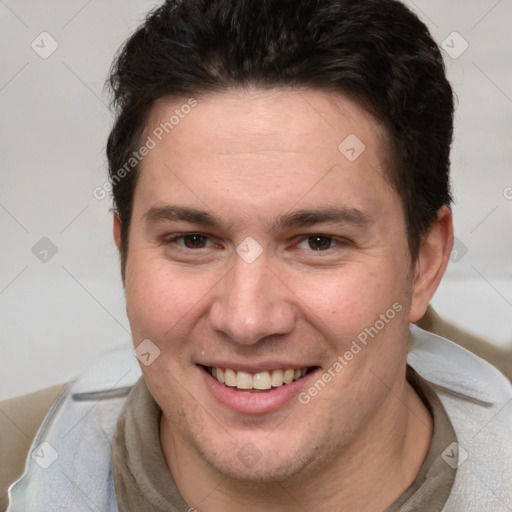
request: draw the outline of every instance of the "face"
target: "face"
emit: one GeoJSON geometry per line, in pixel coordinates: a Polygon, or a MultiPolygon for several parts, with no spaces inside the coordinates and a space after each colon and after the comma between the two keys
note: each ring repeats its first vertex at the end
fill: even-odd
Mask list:
{"type": "Polygon", "coordinates": [[[402,207],[397,194],[385,178],[385,146],[380,125],[348,98],[311,90],[230,91],[198,97],[196,107],[183,109],[188,100],[160,101],[153,110],[144,140],[149,134],[157,144],[144,159],[134,198],[125,281],[127,308],[135,346],[148,339],[161,352],[149,365],[141,365],[149,389],[163,411],[162,430],[175,447],[220,473],[241,480],[265,481],[310,474],[354,449],[360,436],[378,435],[380,426],[394,415],[391,395],[404,383],[411,290],[411,262],[402,207]],[[187,111],[160,142],[153,130],[170,119],[176,110],[187,111]]]}

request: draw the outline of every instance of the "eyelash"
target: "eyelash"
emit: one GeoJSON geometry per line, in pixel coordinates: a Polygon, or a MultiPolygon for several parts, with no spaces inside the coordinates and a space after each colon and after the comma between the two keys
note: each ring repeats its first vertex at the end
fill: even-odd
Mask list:
{"type": "MultiPolygon", "coordinates": [[[[201,233],[195,232],[188,233],[183,233],[167,236],[163,240],[165,245],[177,244],[178,240],[183,239],[183,240],[187,237],[191,237],[195,236],[204,238],[211,242],[211,238],[207,235],[201,233]]],[[[187,250],[195,250],[197,249],[192,249],[180,246],[181,249],[187,250]]]]}
{"type": "Polygon", "coordinates": [[[328,235],[320,233],[314,233],[316,234],[311,234],[303,236],[299,242],[295,246],[299,245],[299,244],[304,242],[309,243],[310,240],[316,238],[328,239],[330,242],[330,247],[324,250],[310,248],[310,252],[319,253],[326,252],[340,246],[346,246],[350,244],[349,240],[328,235]],[[336,244],[332,247],[331,244],[336,244]]]}
{"type": "MultiPolygon", "coordinates": [[[[165,237],[163,241],[165,245],[170,245],[174,244],[179,245],[180,249],[190,251],[197,251],[197,250],[215,246],[219,247],[219,244],[216,244],[211,241],[211,237],[202,233],[196,232],[191,232],[187,233],[180,233],[165,237]],[[178,244],[179,239],[183,240],[187,237],[193,237],[195,236],[205,238],[207,243],[210,242],[212,245],[205,247],[196,248],[196,249],[184,247],[178,244]]],[[[329,239],[330,244],[336,244],[324,250],[316,249],[311,249],[307,252],[316,253],[324,253],[341,246],[347,246],[352,244],[352,242],[345,238],[340,238],[320,233],[314,233],[312,234],[302,235],[299,240],[299,241],[294,244],[295,247],[304,242],[308,242],[310,239],[319,238],[329,239]]]]}

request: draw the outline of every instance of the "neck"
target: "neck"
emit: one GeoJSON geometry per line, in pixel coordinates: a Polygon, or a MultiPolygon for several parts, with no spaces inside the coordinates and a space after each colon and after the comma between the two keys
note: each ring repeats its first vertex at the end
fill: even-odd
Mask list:
{"type": "Polygon", "coordinates": [[[428,410],[411,386],[404,379],[393,387],[386,400],[365,428],[359,432],[347,448],[328,466],[315,468],[305,478],[280,482],[262,483],[251,483],[235,481],[218,472],[204,461],[199,453],[173,433],[172,427],[162,414],[161,427],[161,442],[168,467],[184,500],[198,510],[212,512],[259,511],[263,508],[268,512],[306,510],[320,512],[336,510],[342,503],[345,510],[360,510],[380,512],[390,506],[414,481],[428,452],[433,430],[433,420],[428,410]]]}

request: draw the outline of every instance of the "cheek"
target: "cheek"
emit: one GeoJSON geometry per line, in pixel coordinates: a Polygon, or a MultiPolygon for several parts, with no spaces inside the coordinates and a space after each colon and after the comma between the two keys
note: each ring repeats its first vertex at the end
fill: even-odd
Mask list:
{"type": "Polygon", "coordinates": [[[167,261],[163,260],[141,251],[131,257],[127,269],[125,287],[127,312],[134,335],[162,340],[172,332],[179,332],[186,324],[188,317],[193,317],[202,306],[202,302],[207,294],[209,284],[207,279],[200,279],[189,272],[172,269],[167,261]]]}
{"type": "Polygon", "coordinates": [[[404,289],[405,277],[387,264],[377,268],[373,262],[369,264],[363,263],[328,273],[314,275],[306,274],[294,280],[302,285],[293,288],[299,298],[306,306],[305,311],[309,311],[312,323],[316,323],[320,320],[324,331],[327,325],[331,331],[335,333],[345,332],[352,335],[358,330],[372,324],[396,302],[404,303],[404,289]]]}

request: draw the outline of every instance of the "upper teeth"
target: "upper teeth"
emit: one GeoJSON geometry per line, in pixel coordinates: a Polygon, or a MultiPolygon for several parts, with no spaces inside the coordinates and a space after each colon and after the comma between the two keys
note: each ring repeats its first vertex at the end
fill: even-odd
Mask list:
{"type": "Polygon", "coordinates": [[[298,379],[307,373],[308,368],[294,369],[278,369],[270,371],[265,371],[252,374],[242,371],[237,372],[228,368],[224,369],[216,367],[210,367],[209,371],[215,379],[229,387],[235,387],[242,390],[249,390],[253,389],[262,390],[267,390],[273,387],[278,387],[298,379]]]}

